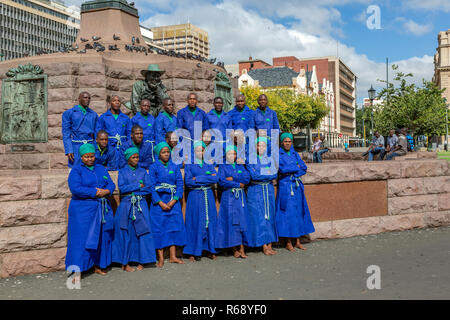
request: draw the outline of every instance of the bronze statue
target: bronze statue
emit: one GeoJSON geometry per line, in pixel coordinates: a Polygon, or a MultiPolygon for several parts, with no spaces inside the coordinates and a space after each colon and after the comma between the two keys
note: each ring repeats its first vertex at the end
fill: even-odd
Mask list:
{"type": "Polygon", "coordinates": [[[134,114],[140,111],[140,102],[144,99],[148,99],[151,103],[150,109],[149,113],[156,118],[162,110],[162,103],[165,98],[168,98],[167,91],[165,87],[162,83],[160,77],[165,71],[160,70],[158,64],[150,64],[146,70],[142,70],[141,73],[145,78],[145,80],[141,80],[136,82],[133,86],[132,91],[131,100],[129,104],[127,102],[126,106],[132,110],[134,114]]]}

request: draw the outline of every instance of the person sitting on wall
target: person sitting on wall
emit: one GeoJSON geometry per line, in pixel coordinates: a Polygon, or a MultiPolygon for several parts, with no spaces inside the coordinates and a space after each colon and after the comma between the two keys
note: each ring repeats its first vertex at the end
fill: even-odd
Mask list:
{"type": "Polygon", "coordinates": [[[97,134],[95,152],[95,163],[102,165],[109,171],[117,171],[116,150],[117,149],[108,147],[108,134],[105,130],[100,130],[97,134]]]}
{"type": "Polygon", "coordinates": [[[315,137],[314,139],[314,143],[312,147],[311,151],[313,154],[313,163],[319,163],[318,157],[317,156],[317,152],[320,150],[321,144],[322,143],[319,137],[315,137]]]}
{"type": "Polygon", "coordinates": [[[65,111],[62,116],[62,134],[65,153],[68,159],[68,164],[69,168],[73,167],[76,161],[79,161],[80,157],[78,151],[81,145],[89,143],[94,145],[96,122],[97,124],[98,116],[96,112],[89,108],[91,97],[89,93],[84,91],[80,93],[78,98],[79,104],[70,109],[65,111]]]}
{"type": "Polygon", "coordinates": [[[391,160],[398,156],[402,156],[407,154],[408,150],[408,142],[406,136],[406,129],[404,128],[401,130],[396,129],[396,133],[398,136],[398,142],[396,146],[386,155],[386,159],[384,160],[391,160]]]}
{"type": "Polygon", "coordinates": [[[317,162],[320,163],[322,163],[322,154],[329,152],[329,146],[328,142],[325,138],[325,135],[324,135],[320,137],[320,142],[319,148],[315,153],[317,162]]]}
{"type": "Polygon", "coordinates": [[[385,150],[384,145],[384,137],[378,132],[380,131],[375,131],[375,136],[374,140],[369,147],[368,154],[369,152],[368,161],[373,161],[373,159],[374,155],[380,153],[378,161],[379,160],[381,160],[381,152],[385,150]]]}
{"type": "Polygon", "coordinates": [[[395,135],[396,130],[393,129],[389,130],[389,135],[387,138],[387,142],[385,150],[380,152],[379,160],[383,160],[383,159],[387,152],[388,153],[395,148],[398,142],[398,138],[396,134],[395,135]]]}

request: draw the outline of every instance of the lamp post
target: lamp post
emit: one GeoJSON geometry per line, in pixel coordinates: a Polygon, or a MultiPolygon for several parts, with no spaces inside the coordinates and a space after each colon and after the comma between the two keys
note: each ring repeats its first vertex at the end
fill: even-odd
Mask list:
{"type": "Polygon", "coordinates": [[[375,97],[375,90],[371,84],[371,88],[368,90],[369,98],[371,102],[371,135],[373,136],[373,105],[373,101],[375,97]]]}

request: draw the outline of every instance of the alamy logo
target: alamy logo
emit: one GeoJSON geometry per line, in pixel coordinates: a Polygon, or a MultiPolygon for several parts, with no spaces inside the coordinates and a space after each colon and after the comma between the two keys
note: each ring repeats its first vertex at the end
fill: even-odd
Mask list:
{"type": "Polygon", "coordinates": [[[369,15],[366,21],[367,28],[371,30],[377,29],[381,29],[381,11],[379,6],[375,5],[371,5],[367,8],[366,13],[369,15]]]}
{"type": "Polygon", "coordinates": [[[370,290],[378,289],[379,291],[381,288],[381,270],[379,266],[375,265],[371,265],[367,267],[366,273],[371,274],[367,279],[366,284],[367,288],[370,290]]]}

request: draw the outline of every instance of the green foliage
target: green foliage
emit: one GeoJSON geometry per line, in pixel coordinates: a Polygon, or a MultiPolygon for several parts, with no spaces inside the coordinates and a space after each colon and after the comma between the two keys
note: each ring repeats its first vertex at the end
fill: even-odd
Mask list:
{"type": "Polygon", "coordinates": [[[259,87],[246,86],[241,88],[241,93],[245,95],[247,104],[250,108],[255,110],[258,106],[257,102],[259,95],[265,93],[269,101],[268,106],[272,109],[277,112],[277,116],[282,130],[291,132],[295,128],[304,128],[309,125],[313,128],[317,128],[319,125],[321,120],[328,114],[329,110],[322,98],[316,96],[296,95],[292,89],[280,88],[270,90],[263,92],[259,87]]]}
{"type": "MultiPolygon", "coordinates": [[[[441,93],[445,90],[440,90],[434,83],[424,80],[421,87],[408,83],[406,78],[413,77],[411,73],[396,72],[395,81],[399,82],[398,87],[391,83],[379,93],[378,98],[384,99],[384,104],[379,108],[374,111],[374,120],[376,128],[385,135],[389,129],[405,127],[409,129],[416,135],[425,135],[429,136],[438,135],[443,135],[445,132],[445,111],[446,105],[441,93]]],[[[392,70],[398,70],[398,66],[393,65],[392,70]]],[[[378,80],[385,83],[387,81],[378,80]]]]}

